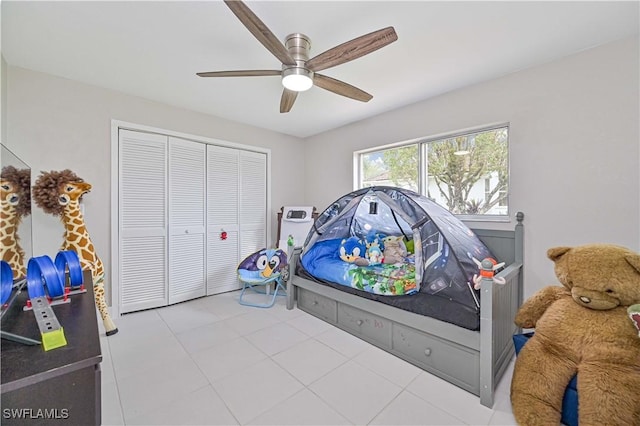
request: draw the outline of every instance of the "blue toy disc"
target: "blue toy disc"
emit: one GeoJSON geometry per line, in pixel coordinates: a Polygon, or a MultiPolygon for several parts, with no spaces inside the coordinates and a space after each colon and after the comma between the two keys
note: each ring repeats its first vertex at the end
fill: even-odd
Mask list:
{"type": "Polygon", "coordinates": [[[71,287],[77,287],[83,284],[83,273],[77,253],[74,251],[68,250],[70,251],[61,251],[56,255],[55,262],[55,266],[63,286],[65,282],[65,272],[68,267],[71,287]]]}
{"type": "Polygon", "coordinates": [[[12,291],[13,281],[13,273],[12,269],[8,263],[4,261],[0,261],[0,304],[4,304],[8,300],[10,296],[12,291]]]}
{"type": "Polygon", "coordinates": [[[29,260],[27,271],[27,286],[30,300],[37,297],[44,297],[45,293],[44,286],[46,285],[47,291],[50,297],[58,297],[64,295],[64,284],[60,279],[58,272],[52,260],[47,256],[42,256],[38,257],[34,257],[29,260]]]}

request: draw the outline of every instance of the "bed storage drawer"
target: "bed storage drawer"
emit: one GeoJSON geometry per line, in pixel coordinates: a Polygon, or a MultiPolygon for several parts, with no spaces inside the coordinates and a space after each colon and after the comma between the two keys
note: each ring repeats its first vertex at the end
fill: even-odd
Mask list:
{"type": "Polygon", "coordinates": [[[367,340],[372,340],[383,348],[390,349],[392,340],[391,336],[392,330],[392,325],[390,321],[365,311],[340,303],[338,306],[338,324],[344,328],[367,340]]]}
{"type": "Polygon", "coordinates": [[[477,394],[479,393],[479,354],[471,350],[449,341],[444,340],[434,336],[406,326],[394,324],[393,337],[393,349],[395,353],[400,353],[413,362],[420,365],[451,382],[455,383],[464,388],[477,394]]]}
{"type": "Polygon", "coordinates": [[[326,321],[336,324],[337,322],[337,303],[336,301],[309,291],[302,288],[298,288],[297,299],[298,297],[298,306],[302,309],[326,321]]]}

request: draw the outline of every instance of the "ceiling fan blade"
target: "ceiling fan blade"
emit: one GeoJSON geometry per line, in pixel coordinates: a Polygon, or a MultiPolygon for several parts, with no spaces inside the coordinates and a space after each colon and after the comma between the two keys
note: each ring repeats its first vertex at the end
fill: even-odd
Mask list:
{"type": "Polygon", "coordinates": [[[289,65],[296,65],[295,61],[281,42],[257,16],[242,2],[238,0],[225,0],[225,3],[243,24],[254,36],[259,41],[275,56],[284,64],[289,65]]]}
{"type": "Polygon", "coordinates": [[[298,92],[290,90],[285,88],[282,95],[280,105],[280,113],[286,113],[290,111],[297,97],[298,92]]]}
{"type": "Polygon", "coordinates": [[[364,102],[371,100],[373,96],[370,94],[349,84],[321,74],[314,74],[314,85],[337,94],[356,100],[364,102]]]}
{"type": "Polygon", "coordinates": [[[348,62],[375,51],[397,40],[397,35],[393,27],[389,27],[370,33],[347,42],[326,51],[318,55],[306,62],[306,67],[313,71],[319,71],[348,62]]]}
{"type": "Polygon", "coordinates": [[[202,77],[240,77],[263,76],[280,76],[283,72],[279,70],[239,70],[237,71],[222,71],[206,72],[196,73],[197,76],[202,77]]]}

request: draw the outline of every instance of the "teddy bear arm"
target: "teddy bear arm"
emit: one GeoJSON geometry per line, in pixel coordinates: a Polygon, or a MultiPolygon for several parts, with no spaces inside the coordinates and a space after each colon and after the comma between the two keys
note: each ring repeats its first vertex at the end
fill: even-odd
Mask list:
{"type": "Polygon", "coordinates": [[[525,301],[518,311],[514,321],[517,326],[524,328],[534,328],[537,322],[548,308],[554,302],[564,297],[570,297],[570,292],[563,287],[555,286],[550,286],[544,288],[525,301]]]}

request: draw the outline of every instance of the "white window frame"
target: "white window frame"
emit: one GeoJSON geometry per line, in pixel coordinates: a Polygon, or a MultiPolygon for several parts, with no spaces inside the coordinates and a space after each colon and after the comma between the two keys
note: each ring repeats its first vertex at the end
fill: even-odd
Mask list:
{"type": "Polygon", "coordinates": [[[426,189],[428,184],[426,180],[428,176],[427,147],[429,143],[471,134],[485,132],[502,128],[507,128],[508,135],[507,160],[507,165],[508,181],[507,186],[508,190],[506,199],[507,215],[487,214],[472,215],[464,214],[454,214],[460,219],[466,221],[501,222],[510,222],[510,213],[512,209],[510,205],[509,198],[511,188],[510,151],[510,123],[506,122],[487,125],[480,126],[452,132],[444,133],[427,137],[414,139],[355,151],[353,155],[353,186],[354,190],[361,189],[362,163],[364,155],[389,149],[401,148],[405,146],[414,145],[418,144],[419,157],[418,166],[418,192],[426,197],[426,189]]]}

